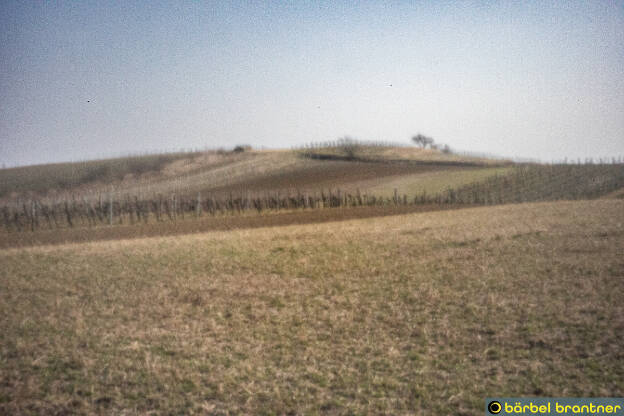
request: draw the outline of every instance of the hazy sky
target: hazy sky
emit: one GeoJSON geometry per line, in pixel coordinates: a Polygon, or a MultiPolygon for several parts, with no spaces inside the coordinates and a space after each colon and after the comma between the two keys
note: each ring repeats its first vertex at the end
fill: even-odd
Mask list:
{"type": "Polygon", "coordinates": [[[15,1],[0,1],[0,163],[12,165],[71,160],[163,149],[216,147],[247,143],[254,146],[285,147],[349,135],[358,139],[406,142],[419,131],[457,149],[547,160],[595,156],[624,155],[624,1],[394,2],[247,2],[15,1]]]}

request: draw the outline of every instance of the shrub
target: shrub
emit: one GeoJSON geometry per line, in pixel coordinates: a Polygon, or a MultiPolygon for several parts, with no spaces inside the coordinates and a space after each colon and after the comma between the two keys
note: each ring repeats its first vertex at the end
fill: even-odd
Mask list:
{"type": "Polygon", "coordinates": [[[238,145],[234,147],[233,152],[237,153],[241,153],[247,151],[249,151],[253,148],[249,145],[238,145]]]}

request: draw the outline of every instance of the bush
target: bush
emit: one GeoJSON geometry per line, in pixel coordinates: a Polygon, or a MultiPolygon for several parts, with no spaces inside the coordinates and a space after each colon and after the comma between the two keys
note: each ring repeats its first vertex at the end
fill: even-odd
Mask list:
{"type": "Polygon", "coordinates": [[[358,151],[359,151],[360,147],[359,143],[355,140],[347,136],[343,138],[338,139],[337,144],[338,150],[342,153],[349,159],[355,159],[358,151]]]}
{"type": "Polygon", "coordinates": [[[249,151],[253,148],[249,145],[238,145],[234,147],[233,152],[237,153],[241,153],[247,151],[249,151]]]}

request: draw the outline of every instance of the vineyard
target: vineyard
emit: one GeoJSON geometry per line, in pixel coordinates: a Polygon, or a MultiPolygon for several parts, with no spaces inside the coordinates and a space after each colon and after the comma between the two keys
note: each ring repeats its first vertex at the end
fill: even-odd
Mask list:
{"type": "Polygon", "coordinates": [[[624,164],[596,164],[574,165],[561,164],[559,165],[526,165],[516,167],[510,174],[493,176],[476,183],[463,186],[457,189],[449,189],[443,199],[447,203],[500,204],[542,201],[589,199],[599,198],[624,187],[624,164]]]}
{"type": "Polygon", "coordinates": [[[1,206],[2,228],[5,232],[15,232],[65,228],[142,224],[152,222],[175,221],[210,216],[251,215],[272,212],[342,208],[420,205],[486,205],[538,201],[587,199],[598,198],[624,188],[624,164],[614,164],[554,165],[518,165],[505,174],[497,174],[473,183],[452,187],[436,193],[400,194],[396,188],[390,196],[377,195],[358,191],[352,192],[339,189],[299,190],[285,192],[279,191],[252,192],[239,189],[237,193],[230,192],[198,193],[192,196],[185,194],[157,194],[147,198],[129,194],[100,193],[96,198],[71,198],[50,203],[35,199],[19,201],[1,206]]]}

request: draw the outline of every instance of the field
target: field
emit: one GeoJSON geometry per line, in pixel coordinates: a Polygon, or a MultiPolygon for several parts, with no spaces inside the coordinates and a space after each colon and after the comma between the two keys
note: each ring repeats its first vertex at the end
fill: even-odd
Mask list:
{"type": "Polygon", "coordinates": [[[430,171],[425,173],[407,174],[396,177],[381,184],[375,184],[368,188],[371,193],[377,195],[391,196],[395,188],[399,194],[415,195],[419,195],[424,192],[430,195],[435,195],[450,188],[455,189],[462,186],[476,182],[480,182],[492,176],[502,176],[510,173],[514,168],[510,166],[504,166],[500,167],[450,168],[434,171],[430,171]]]}
{"type": "Polygon", "coordinates": [[[0,414],[354,414],[481,414],[485,396],[624,396],[624,359],[621,340],[624,335],[624,306],[619,298],[624,289],[624,202],[620,198],[589,201],[532,203],[402,215],[318,224],[223,231],[193,235],[1,250],[0,260],[0,414]]]}
{"type": "Polygon", "coordinates": [[[624,357],[620,342],[624,334],[624,306],[619,298],[624,288],[624,166],[620,163],[539,165],[461,156],[422,149],[341,142],[289,150],[182,153],[0,170],[0,414],[426,414],[481,415],[486,396],[624,396],[624,357]]]}

